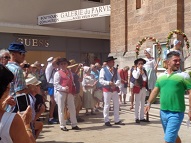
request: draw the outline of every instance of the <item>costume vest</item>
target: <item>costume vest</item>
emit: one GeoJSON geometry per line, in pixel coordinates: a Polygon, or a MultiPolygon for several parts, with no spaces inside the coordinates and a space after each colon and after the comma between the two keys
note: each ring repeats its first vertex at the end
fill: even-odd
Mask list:
{"type": "Polygon", "coordinates": [[[63,70],[59,70],[60,78],[60,85],[64,87],[68,86],[69,88],[69,93],[72,93],[74,87],[73,86],[73,76],[71,72],[72,71],[67,70],[65,73],[63,70]]]}
{"type": "MultiPolygon", "coordinates": [[[[103,68],[105,73],[104,76],[104,80],[109,81],[111,81],[112,79],[113,74],[111,73],[107,67],[105,67],[103,68]]],[[[107,86],[103,86],[103,91],[105,92],[109,92],[118,91],[118,89],[117,88],[113,89],[112,90],[110,85],[105,85],[107,86]]],[[[113,82],[116,82],[117,80],[117,71],[116,71],[115,70],[117,69],[114,68],[114,73],[115,72],[116,72],[115,76],[113,79],[113,82]]]]}
{"type": "Polygon", "coordinates": [[[148,80],[147,73],[145,69],[143,69],[144,72],[147,78],[146,82],[145,80],[144,82],[141,74],[138,79],[135,79],[135,86],[139,86],[141,90],[144,86],[147,90],[148,88],[148,81],[147,83],[148,80]]]}

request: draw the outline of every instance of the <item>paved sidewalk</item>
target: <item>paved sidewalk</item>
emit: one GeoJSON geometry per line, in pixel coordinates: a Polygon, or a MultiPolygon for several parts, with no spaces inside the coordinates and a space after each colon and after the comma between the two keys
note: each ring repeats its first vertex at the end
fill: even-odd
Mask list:
{"type": "MultiPolygon", "coordinates": [[[[37,141],[37,143],[144,143],[148,142],[157,143],[162,143],[164,142],[163,137],[163,132],[159,118],[156,118],[151,116],[150,119],[151,123],[144,123],[136,124],[134,120],[134,112],[130,111],[129,110],[129,102],[127,105],[123,105],[121,106],[122,110],[120,112],[120,116],[123,121],[123,122],[127,125],[123,126],[114,125],[112,127],[108,127],[104,126],[102,111],[101,112],[97,112],[97,115],[93,115],[85,116],[84,114],[84,110],[82,110],[81,114],[80,114],[85,121],[86,122],[79,123],[79,127],[83,129],[81,131],[77,131],[69,130],[68,132],[64,132],[60,130],[59,125],[44,125],[44,128],[37,141]]],[[[191,128],[187,128],[184,124],[181,127],[179,134],[182,140],[182,143],[191,143],[191,128]]],[[[111,123],[113,124],[113,113],[111,110],[110,114],[111,123]]],[[[71,128],[68,124],[67,128],[69,129],[71,128]]]]}

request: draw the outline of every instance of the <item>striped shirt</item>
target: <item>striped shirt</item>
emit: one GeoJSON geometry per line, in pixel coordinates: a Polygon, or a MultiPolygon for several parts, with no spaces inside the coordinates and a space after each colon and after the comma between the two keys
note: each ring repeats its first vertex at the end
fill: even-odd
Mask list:
{"type": "Polygon", "coordinates": [[[14,62],[8,62],[8,64],[6,65],[9,70],[14,74],[14,79],[12,83],[11,84],[10,94],[12,95],[12,94],[17,92],[26,88],[26,84],[25,79],[24,77],[22,68],[20,67],[18,63],[14,62]]]}

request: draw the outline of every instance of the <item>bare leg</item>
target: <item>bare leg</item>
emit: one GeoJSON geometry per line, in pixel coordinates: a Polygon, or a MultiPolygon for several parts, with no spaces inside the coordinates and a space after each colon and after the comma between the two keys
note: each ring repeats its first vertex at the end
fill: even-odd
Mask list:
{"type": "MultiPolygon", "coordinates": [[[[175,143],[181,143],[181,140],[179,136],[177,136],[176,141],[175,143]]],[[[164,143],[170,143],[168,142],[164,141],[166,142],[164,143]]]]}
{"type": "Polygon", "coordinates": [[[124,105],[125,103],[126,105],[126,94],[123,94],[124,105]]]}
{"type": "Polygon", "coordinates": [[[119,95],[120,103],[122,103],[122,95],[121,94],[119,95]]]}
{"type": "Polygon", "coordinates": [[[181,140],[179,136],[177,136],[176,143],[181,143],[181,140]]]}
{"type": "Polygon", "coordinates": [[[37,139],[39,135],[42,130],[43,126],[43,123],[40,121],[35,121],[35,135],[36,139],[37,139]]]}
{"type": "Polygon", "coordinates": [[[49,118],[53,118],[53,114],[56,103],[54,99],[54,96],[50,96],[51,105],[50,106],[49,118]]]}
{"type": "Polygon", "coordinates": [[[42,104],[38,112],[36,112],[35,119],[34,118],[35,121],[40,117],[43,112],[45,112],[45,106],[46,105],[42,104]]]}

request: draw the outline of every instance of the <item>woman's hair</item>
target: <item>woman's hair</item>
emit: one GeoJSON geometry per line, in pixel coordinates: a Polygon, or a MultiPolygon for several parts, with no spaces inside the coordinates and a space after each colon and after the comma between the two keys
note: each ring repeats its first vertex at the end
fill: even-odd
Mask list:
{"type": "Polygon", "coordinates": [[[5,65],[0,64],[0,99],[5,91],[6,91],[7,87],[14,78],[14,76],[12,72],[4,66],[5,65]]]}
{"type": "Polygon", "coordinates": [[[9,51],[5,49],[1,49],[0,52],[0,58],[2,58],[5,53],[8,53],[9,55],[9,51]]]}

